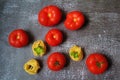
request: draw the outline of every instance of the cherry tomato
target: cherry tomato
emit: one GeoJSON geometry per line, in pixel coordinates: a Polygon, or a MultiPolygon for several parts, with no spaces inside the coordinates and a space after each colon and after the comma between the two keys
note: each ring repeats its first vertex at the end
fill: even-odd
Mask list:
{"type": "Polygon", "coordinates": [[[62,43],[63,39],[63,35],[61,31],[57,29],[52,29],[48,31],[45,37],[46,42],[51,46],[56,46],[62,43]]]}
{"type": "Polygon", "coordinates": [[[53,26],[59,23],[61,19],[62,15],[62,14],[61,10],[56,6],[54,5],[50,5],[45,7],[41,10],[40,11],[38,15],[38,19],[39,23],[45,26],[53,26]]]}
{"type": "Polygon", "coordinates": [[[62,67],[64,67],[66,63],[66,59],[64,55],[62,53],[58,52],[55,52],[53,53],[48,57],[47,62],[48,68],[54,71],[58,71],[62,69],[64,68],[62,67]]]}
{"type": "Polygon", "coordinates": [[[105,56],[99,53],[92,53],[94,54],[90,54],[87,59],[86,62],[86,63],[88,70],[94,74],[101,74],[106,71],[106,70],[108,66],[108,62],[105,56]]]}
{"type": "Polygon", "coordinates": [[[29,38],[26,32],[22,29],[18,29],[14,30],[9,34],[8,39],[10,45],[17,48],[20,48],[27,45],[29,41],[29,38]]]}
{"type": "Polygon", "coordinates": [[[67,15],[66,19],[64,23],[65,27],[70,30],[76,30],[82,27],[85,21],[84,15],[80,12],[78,11],[71,11],[73,12],[69,12],[67,15]]]}

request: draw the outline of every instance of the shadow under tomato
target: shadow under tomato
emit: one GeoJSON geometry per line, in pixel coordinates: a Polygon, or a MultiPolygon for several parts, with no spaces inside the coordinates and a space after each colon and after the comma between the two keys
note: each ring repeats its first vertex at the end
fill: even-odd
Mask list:
{"type": "Polygon", "coordinates": [[[84,60],[86,56],[86,53],[84,48],[82,48],[83,54],[83,59],[81,60],[84,60]]]}
{"type": "Polygon", "coordinates": [[[63,52],[62,52],[64,55],[66,59],[66,62],[65,67],[69,66],[70,62],[70,58],[69,55],[68,55],[63,52]]]}
{"type": "Polygon", "coordinates": [[[111,67],[113,63],[112,60],[112,56],[110,55],[105,55],[110,53],[106,52],[107,51],[99,51],[99,53],[100,53],[104,55],[106,58],[108,62],[108,66],[107,70],[109,70],[111,67]],[[107,53],[105,54],[102,53],[107,53]]]}
{"type": "Polygon", "coordinates": [[[32,31],[26,30],[26,32],[28,35],[29,39],[29,43],[33,43],[34,41],[34,35],[30,32],[32,31]]]}
{"type": "Polygon", "coordinates": [[[63,24],[66,18],[67,13],[63,10],[61,8],[62,16],[60,23],[63,22],[63,24]]]}
{"type": "Polygon", "coordinates": [[[47,43],[47,42],[44,41],[44,42],[46,46],[46,51],[45,56],[48,52],[49,54],[50,48],[50,47],[47,43]]]}
{"type": "Polygon", "coordinates": [[[112,65],[112,61],[110,57],[111,56],[105,55],[106,59],[107,57],[108,65],[108,69],[106,70],[109,70],[110,69],[112,65]]]}
{"type": "Polygon", "coordinates": [[[85,29],[86,29],[86,28],[89,23],[90,22],[89,17],[87,14],[83,13],[83,14],[85,18],[85,22],[83,26],[79,29],[77,30],[85,29]]]}
{"type": "Polygon", "coordinates": [[[61,31],[63,35],[63,39],[62,44],[67,40],[67,33],[65,31],[61,30],[59,31],[61,31]]]}

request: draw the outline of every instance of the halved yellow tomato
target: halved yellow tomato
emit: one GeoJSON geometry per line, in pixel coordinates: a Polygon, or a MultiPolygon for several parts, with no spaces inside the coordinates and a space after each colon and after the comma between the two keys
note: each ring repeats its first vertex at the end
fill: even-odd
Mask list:
{"type": "Polygon", "coordinates": [[[76,45],[72,46],[69,50],[69,54],[71,59],[75,61],[79,61],[83,59],[83,53],[82,48],[76,45]]]}
{"type": "Polygon", "coordinates": [[[32,46],[33,55],[36,56],[43,56],[46,52],[46,46],[42,40],[38,40],[34,42],[32,46]]]}
{"type": "Polygon", "coordinates": [[[40,66],[37,60],[33,59],[32,59],[28,61],[24,64],[24,70],[29,74],[33,75],[37,73],[40,68],[40,66]]]}

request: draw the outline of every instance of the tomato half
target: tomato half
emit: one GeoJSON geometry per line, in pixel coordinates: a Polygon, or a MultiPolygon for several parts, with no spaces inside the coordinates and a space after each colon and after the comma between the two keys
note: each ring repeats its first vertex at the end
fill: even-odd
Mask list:
{"type": "Polygon", "coordinates": [[[67,15],[66,19],[64,23],[65,27],[70,30],[76,30],[82,27],[85,21],[85,17],[84,17],[83,13],[82,13],[78,11],[71,11],[73,12],[69,12],[67,15]]]}
{"type": "Polygon", "coordinates": [[[64,67],[66,63],[66,59],[64,55],[62,53],[58,52],[55,52],[53,53],[48,57],[47,62],[48,68],[54,71],[58,71],[62,69],[64,68],[62,67],[64,67]]]}
{"type": "Polygon", "coordinates": [[[22,29],[18,29],[14,30],[9,34],[8,39],[10,45],[14,47],[19,48],[27,45],[29,41],[29,38],[26,32],[22,29]]]}
{"type": "Polygon", "coordinates": [[[45,37],[46,42],[51,46],[56,46],[62,43],[63,39],[63,35],[61,31],[58,29],[52,29],[48,31],[45,37]]]}
{"type": "Polygon", "coordinates": [[[94,54],[90,54],[87,59],[86,62],[86,63],[88,70],[94,74],[100,74],[106,71],[106,70],[108,66],[108,62],[105,56],[99,53],[92,53],[94,54]]]}
{"type": "Polygon", "coordinates": [[[54,5],[50,5],[45,7],[41,10],[40,11],[38,15],[38,19],[39,23],[45,26],[53,26],[59,23],[61,19],[62,15],[62,14],[61,10],[56,6],[54,5]]]}

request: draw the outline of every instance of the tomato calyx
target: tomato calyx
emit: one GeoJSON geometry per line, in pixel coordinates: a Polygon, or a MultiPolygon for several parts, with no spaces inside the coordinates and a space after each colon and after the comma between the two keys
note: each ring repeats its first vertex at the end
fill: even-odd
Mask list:
{"type": "Polygon", "coordinates": [[[57,61],[53,64],[56,66],[59,66],[60,65],[59,61],[57,61]]]}
{"type": "Polygon", "coordinates": [[[100,68],[102,67],[103,62],[96,62],[97,67],[100,68]]]}
{"type": "Polygon", "coordinates": [[[39,55],[44,52],[44,50],[42,46],[38,46],[37,48],[34,48],[34,51],[39,55]]]}

